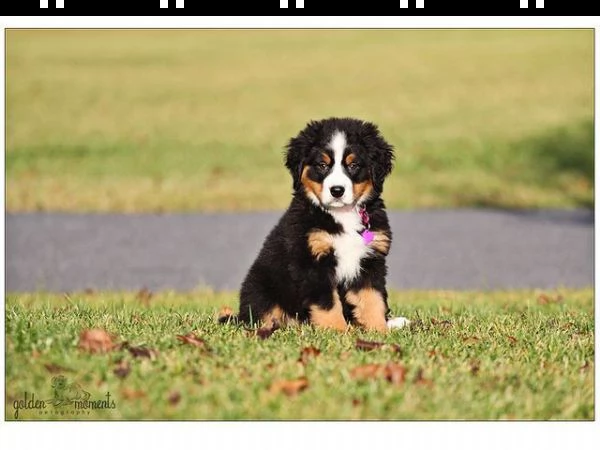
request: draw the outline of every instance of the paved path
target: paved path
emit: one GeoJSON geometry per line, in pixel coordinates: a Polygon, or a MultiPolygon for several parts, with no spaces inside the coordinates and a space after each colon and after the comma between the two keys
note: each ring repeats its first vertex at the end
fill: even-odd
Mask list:
{"type": "MultiPolygon", "coordinates": [[[[6,288],[7,292],[36,290],[67,291],[86,289],[167,289],[188,290],[207,285],[219,289],[237,289],[268,231],[276,222],[281,213],[250,213],[246,214],[104,215],[34,214],[7,214],[6,219],[6,288]]],[[[593,211],[547,211],[533,212],[474,210],[436,210],[430,211],[390,212],[390,218],[395,238],[389,259],[389,286],[403,289],[478,289],[584,287],[593,285],[593,211]]]]}

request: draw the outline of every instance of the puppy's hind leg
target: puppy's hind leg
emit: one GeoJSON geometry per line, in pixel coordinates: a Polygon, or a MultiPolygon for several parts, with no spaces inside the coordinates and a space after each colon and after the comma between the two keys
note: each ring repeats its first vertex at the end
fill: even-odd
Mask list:
{"type": "Polygon", "coordinates": [[[321,302],[322,304],[314,304],[310,306],[310,321],[313,325],[324,328],[332,328],[339,331],[345,331],[347,328],[347,323],[344,317],[342,304],[339,297],[338,292],[334,290],[329,301],[321,302]]]}

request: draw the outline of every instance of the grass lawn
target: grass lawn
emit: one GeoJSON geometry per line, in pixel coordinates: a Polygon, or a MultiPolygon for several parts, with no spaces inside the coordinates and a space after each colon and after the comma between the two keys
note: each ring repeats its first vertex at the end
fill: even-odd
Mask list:
{"type": "Polygon", "coordinates": [[[236,306],[235,293],[160,293],[153,296],[117,293],[43,294],[9,294],[6,299],[6,418],[13,419],[16,405],[27,396],[46,401],[53,399],[52,378],[63,374],[71,390],[89,392],[91,401],[105,400],[108,391],[115,408],[75,410],[74,405],[18,410],[19,419],[356,419],[594,419],[594,339],[593,290],[564,290],[553,292],[514,291],[490,293],[426,292],[393,292],[390,299],[394,313],[411,317],[414,325],[382,336],[353,329],[345,334],[315,330],[308,325],[279,330],[263,341],[240,327],[216,325],[215,316],[222,305],[236,306]],[[96,328],[107,330],[111,350],[106,353],[89,353],[89,337],[80,338],[81,331],[96,328]],[[369,351],[356,348],[357,339],[387,343],[369,351]],[[175,336],[193,333],[198,337],[182,341],[175,336]],[[298,361],[303,349],[312,347],[318,350],[305,351],[305,363],[298,361]]]}
{"type": "Polygon", "coordinates": [[[6,31],[6,206],[8,211],[167,211],[284,209],[290,199],[291,181],[282,164],[282,147],[308,120],[336,115],[355,116],[374,121],[397,150],[397,165],[386,187],[385,198],[390,208],[477,206],[504,207],[590,207],[593,203],[593,30],[32,30],[6,31]]]}

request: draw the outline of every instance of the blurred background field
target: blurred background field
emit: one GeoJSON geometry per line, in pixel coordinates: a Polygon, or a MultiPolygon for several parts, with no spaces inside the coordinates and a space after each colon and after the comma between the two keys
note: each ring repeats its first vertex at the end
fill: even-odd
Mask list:
{"type": "Polygon", "coordinates": [[[593,203],[593,30],[51,30],[8,30],[6,34],[6,206],[8,211],[158,211],[261,210],[284,209],[290,201],[291,181],[282,164],[283,145],[309,120],[332,116],[354,116],[376,122],[397,151],[397,163],[384,194],[389,208],[420,208],[470,206],[503,207],[591,207],[593,203]]]}

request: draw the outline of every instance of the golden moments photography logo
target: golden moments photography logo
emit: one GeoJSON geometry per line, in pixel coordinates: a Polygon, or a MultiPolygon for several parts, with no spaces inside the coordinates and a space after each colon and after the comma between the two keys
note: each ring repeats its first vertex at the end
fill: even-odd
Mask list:
{"type": "Polygon", "coordinates": [[[77,382],[71,382],[65,377],[61,375],[53,378],[51,383],[52,391],[52,398],[43,400],[36,397],[36,394],[28,391],[23,392],[23,398],[13,401],[14,416],[15,420],[19,418],[20,411],[31,410],[36,410],[39,416],[49,415],[74,416],[81,416],[90,415],[92,411],[102,409],[116,409],[116,402],[111,397],[110,392],[107,392],[103,399],[91,399],[91,394],[85,390],[77,382]]]}

